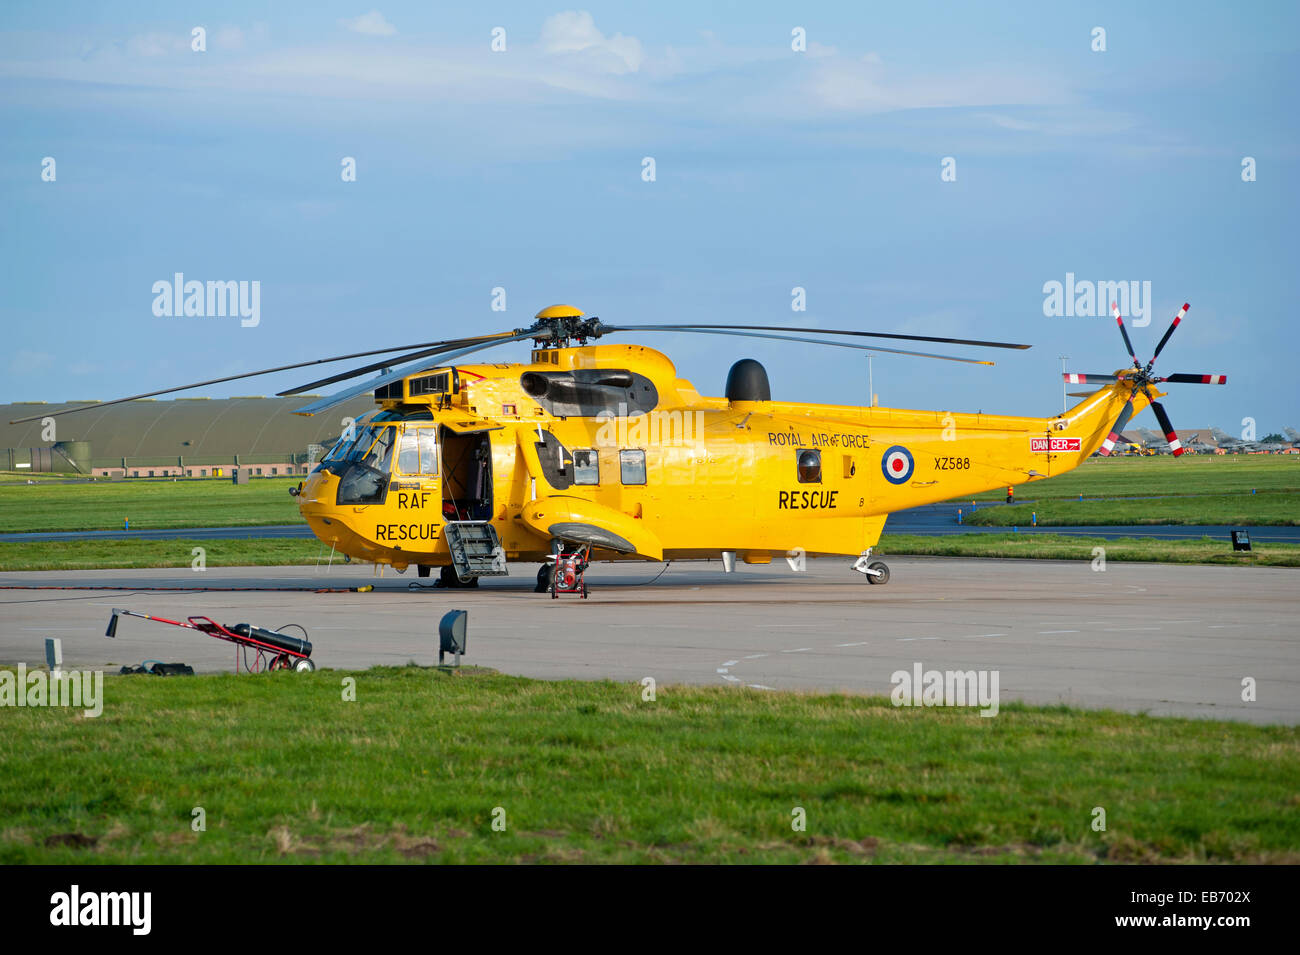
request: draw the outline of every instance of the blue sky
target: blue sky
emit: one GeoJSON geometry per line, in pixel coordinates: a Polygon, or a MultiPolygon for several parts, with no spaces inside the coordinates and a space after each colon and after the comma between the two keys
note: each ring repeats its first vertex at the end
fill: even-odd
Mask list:
{"type": "MultiPolygon", "coordinates": [[[[874,362],[876,390],[887,406],[1048,414],[1060,407],[1060,354],[1074,371],[1109,372],[1128,363],[1110,318],[1044,316],[1045,282],[1077,280],[1151,282],[1151,325],[1133,331],[1142,358],[1184,300],[1193,308],[1157,367],[1230,376],[1227,388],[1172,386],[1167,408],[1180,429],[1258,421],[1259,434],[1300,423],[1294,374],[1297,177],[1298,8],[1293,4],[970,4],[699,4],[466,5],[465,9],[365,0],[360,3],[81,4],[7,3],[0,10],[0,234],[1,401],[103,398],[330,354],[526,325],[541,306],[566,301],[614,323],[729,322],[840,327],[1024,341],[1031,351],[992,354],[994,369],[881,355],[874,362]],[[152,285],[178,272],[190,279],[260,281],[262,320],[154,316],[152,285]],[[342,157],[356,157],[357,181],[341,181],[342,157]],[[793,287],[806,288],[807,312],[791,312],[793,287]],[[495,286],[507,289],[507,312],[490,310],[495,286]],[[1242,157],[1254,157],[1257,181],[1242,182],[1242,157]],[[206,52],[191,50],[193,27],[206,29],[206,52]],[[506,51],[491,51],[492,28],[505,28],[506,51]],[[56,181],[41,180],[43,157],[56,159],[56,181]],[[942,158],[955,159],[956,181],[941,181],[942,158]],[[793,28],[806,30],[807,50],[791,50],[793,28]],[[655,158],[656,181],[641,180],[645,156],[655,158]],[[1092,50],[1094,27],[1105,28],[1106,51],[1092,50]]],[[[634,339],[664,349],[705,393],[720,393],[730,361],[749,355],[767,363],[776,398],[865,403],[866,358],[847,350],[678,335],[634,339]]],[[[212,389],[212,395],[267,394],[312,377],[310,370],[212,389]]],[[[527,349],[510,345],[488,355],[516,361],[527,349]]]]}

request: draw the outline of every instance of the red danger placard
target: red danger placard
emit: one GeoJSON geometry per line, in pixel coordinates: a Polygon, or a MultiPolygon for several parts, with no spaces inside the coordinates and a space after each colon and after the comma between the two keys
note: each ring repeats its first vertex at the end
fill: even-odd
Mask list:
{"type": "Polygon", "coordinates": [[[1081,450],[1081,439],[1077,437],[1030,438],[1031,452],[1077,452],[1081,450]]]}

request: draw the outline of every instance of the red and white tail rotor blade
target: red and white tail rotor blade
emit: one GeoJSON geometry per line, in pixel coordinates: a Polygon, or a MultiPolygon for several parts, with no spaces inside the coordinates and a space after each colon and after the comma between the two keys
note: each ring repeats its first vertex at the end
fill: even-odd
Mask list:
{"type": "Polygon", "coordinates": [[[1226,375],[1181,374],[1181,373],[1163,377],[1155,380],[1160,382],[1210,384],[1221,385],[1226,384],[1226,375]]]}
{"type": "Polygon", "coordinates": [[[1151,401],[1151,407],[1156,416],[1166,440],[1174,456],[1180,456],[1186,451],[1182,447],[1177,435],[1168,416],[1159,402],[1151,401]]]}
{"type": "Polygon", "coordinates": [[[1131,395],[1098,452],[1102,456],[1109,456],[1120,439],[1120,434],[1132,416],[1133,412],[1133,399],[1131,395]]]}
{"type": "Polygon", "coordinates": [[[1117,376],[1113,375],[1074,373],[1063,373],[1063,380],[1069,384],[1108,384],[1120,380],[1117,376]]]}
{"type": "Polygon", "coordinates": [[[1112,313],[1117,322],[1122,335],[1127,350],[1133,362],[1134,367],[1141,369],[1142,366],[1136,355],[1116,302],[1112,302],[1112,313]]]}
{"type": "Polygon", "coordinates": [[[1158,343],[1154,351],[1151,359],[1145,369],[1149,372],[1174,331],[1188,311],[1191,306],[1187,303],[1184,304],[1173,320],[1171,324],[1158,343]]]}

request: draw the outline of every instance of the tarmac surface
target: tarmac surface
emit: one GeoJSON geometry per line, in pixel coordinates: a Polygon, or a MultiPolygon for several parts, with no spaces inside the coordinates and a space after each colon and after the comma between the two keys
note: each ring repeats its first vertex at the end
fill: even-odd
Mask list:
{"type": "Polygon", "coordinates": [[[1098,572],[1088,562],[890,558],[891,582],[872,587],[842,559],[809,560],[806,572],[795,572],[783,561],[724,574],[720,562],[595,565],[589,573],[590,599],[533,594],[536,565],[516,565],[508,578],[485,579],[477,589],[409,589],[432,580],[335,564],[332,569],[306,567],[59,571],[0,574],[0,664],[43,663],[45,637],[62,638],[64,669],[112,668],[148,659],[189,663],[202,672],[235,669],[235,647],[205,635],[124,616],[114,641],[103,636],[111,608],[120,607],[178,619],[201,613],[227,625],[244,621],[275,629],[292,621],[307,627],[319,667],[343,669],[436,662],[438,621],[449,608],[469,610],[467,663],[531,677],[706,684],[744,687],[889,694],[897,670],[986,670],[998,673],[1000,700],[1296,725],[1300,722],[1300,577],[1295,570],[1111,562],[1098,572]],[[1256,680],[1256,702],[1242,701],[1244,679],[1256,680]],[[374,592],[315,592],[374,584],[374,592]]]}

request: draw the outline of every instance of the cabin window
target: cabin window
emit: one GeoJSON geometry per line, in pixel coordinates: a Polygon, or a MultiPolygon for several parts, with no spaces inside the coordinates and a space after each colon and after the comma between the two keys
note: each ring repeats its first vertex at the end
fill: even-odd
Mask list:
{"type": "Polygon", "coordinates": [[[646,485],[646,462],[644,450],[621,450],[620,457],[621,480],[624,485],[646,485]]]}
{"type": "Polygon", "coordinates": [[[586,450],[574,450],[572,459],[574,471],[573,479],[575,485],[599,485],[599,470],[598,455],[596,451],[588,449],[586,450]]]}
{"type": "Polygon", "coordinates": [[[797,478],[800,483],[821,483],[822,478],[820,450],[803,450],[797,451],[797,478]]]}

